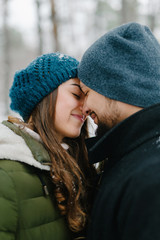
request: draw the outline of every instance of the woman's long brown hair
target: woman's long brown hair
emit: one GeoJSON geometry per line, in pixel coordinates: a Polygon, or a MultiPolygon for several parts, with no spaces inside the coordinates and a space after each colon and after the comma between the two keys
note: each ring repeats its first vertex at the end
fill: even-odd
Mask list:
{"type": "Polygon", "coordinates": [[[84,141],[88,134],[87,127],[87,122],[85,122],[81,130],[81,133],[79,137],[75,139],[71,139],[67,138],[63,141],[69,145],[68,152],[63,148],[58,140],[57,134],[54,128],[55,107],[57,95],[57,89],[43,99],[36,107],[32,113],[26,125],[38,133],[42,140],[45,147],[49,153],[51,160],[51,172],[52,180],[54,184],[54,191],[58,206],[62,215],[65,215],[67,221],[70,229],[74,232],[80,232],[85,228],[87,221],[90,208],[90,201],[92,189],[92,182],[94,178],[95,174],[95,169],[89,165],[88,160],[86,147],[84,141]]]}

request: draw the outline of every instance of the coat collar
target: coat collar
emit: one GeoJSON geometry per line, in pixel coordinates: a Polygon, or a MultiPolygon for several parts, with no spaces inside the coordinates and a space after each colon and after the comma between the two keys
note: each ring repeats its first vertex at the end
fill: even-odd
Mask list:
{"type": "Polygon", "coordinates": [[[92,163],[99,162],[107,158],[107,159],[111,160],[123,157],[127,153],[128,153],[141,144],[145,141],[152,138],[160,135],[160,104],[157,104],[150,107],[144,109],[136,113],[123,121],[109,131],[88,150],[89,154],[89,158],[92,163]]]}
{"type": "Polygon", "coordinates": [[[27,132],[22,129],[14,124],[11,123],[7,121],[4,121],[3,124],[0,124],[0,159],[8,159],[10,160],[22,162],[40,169],[49,171],[51,162],[50,158],[48,153],[41,142],[36,139],[27,132]]]}

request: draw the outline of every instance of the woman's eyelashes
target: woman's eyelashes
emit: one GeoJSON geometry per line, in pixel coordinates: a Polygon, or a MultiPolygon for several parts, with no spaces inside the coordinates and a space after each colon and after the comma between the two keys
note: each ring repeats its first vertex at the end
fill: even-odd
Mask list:
{"type": "Polygon", "coordinates": [[[82,90],[78,84],[73,84],[74,86],[74,90],[73,88],[72,93],[76,98],[77,99],[79,100],[84,97],[84,94],[82,90]]]}
{"type": "Polygon", "coordinates": [[[81,98],[81,94],[77,95],[79,94],[73,93],[72,94],[79,100],[81,98]]]}

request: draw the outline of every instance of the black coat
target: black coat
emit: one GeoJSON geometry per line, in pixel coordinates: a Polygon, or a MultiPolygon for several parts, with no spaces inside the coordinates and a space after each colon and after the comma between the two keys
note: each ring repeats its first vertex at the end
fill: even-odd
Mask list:
{"type": "Polygon", "coordinates": [[[145,109],[131,116],[112,129],[101,138],[89,151],[89,155],[92,162],[100,161],[107,158],[99,189],[94,204],[91,217],[91,220],[88,231],[88,240],[160,240],[160,103],[151,107],[145,109]]]}

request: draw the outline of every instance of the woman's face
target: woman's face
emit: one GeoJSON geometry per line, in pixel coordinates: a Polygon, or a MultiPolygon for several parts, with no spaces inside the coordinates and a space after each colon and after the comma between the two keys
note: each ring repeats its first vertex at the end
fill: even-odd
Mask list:
{"type": "Polygon", "coordinates": [[[74,78],[67,81],[59,86],[57,90],[57,97],[55,109],[55,121],[54,123],[56,132],[57,132],[61,141],[65,137],[75,138],[79,136],[80,134],[81,128],[84,122],[86,117],[82,114],[82,110],[84,102],[84,94],[81,89],[80,86],[80,81],[78,78],[74,78]]]}

